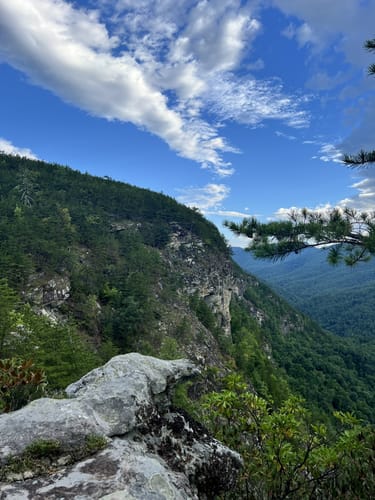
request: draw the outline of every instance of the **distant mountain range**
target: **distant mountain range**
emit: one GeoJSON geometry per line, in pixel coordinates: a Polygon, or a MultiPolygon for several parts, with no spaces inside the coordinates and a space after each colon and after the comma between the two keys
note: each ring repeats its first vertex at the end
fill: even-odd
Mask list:
{"type": "Polygon", "coordinates": [[[323,327],[341,336],[375,337],[375,260],[350,267],[343,264],[336,266],[330,265],[327,261],[327,252],[323,249],[308,249],[300,254],[290,256],[283,260],[274,262],[254,258],[251,253],[241,248],[233,248],[233,259],[245,270],[265,282],[292,305],[301,311],[309,315],[323,327]]]}

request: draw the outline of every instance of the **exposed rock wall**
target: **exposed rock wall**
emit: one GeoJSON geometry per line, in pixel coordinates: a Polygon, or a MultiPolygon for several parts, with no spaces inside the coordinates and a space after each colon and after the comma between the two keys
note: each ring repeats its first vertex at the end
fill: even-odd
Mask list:
{"type": "Polygon", "coordinates": [[[203,298],[217,317],[218,323],[228,337],[231,333],[231,326],[230,305],[233,295],[237,296],[243,294],[244,283],[235,275],[232,262],[221,253],[216,253],[206,247],[202,241],[191,233],[180,228],[175,227],[165,254],[166,258],[174,269],[179,270],[182,278],[182,290],[189,295],[197,294],[203,298]]]}
{"type": "Polygon", "coordinates": [[[68,399],[55,400],[46,398],[34,401],[24,408],[12,413],[0,415],[0,462],[3,481],[0,485],[0,498],[5,500],[78,498],[82,500],[98,498],[153,500],[210,498],[221,491],[231,488],[235,482],[237,473],[241,466],[241,459],[237,454],[210,437],[205,429],[183,412],[171,411],[169,393],[176,381],[198,374],[197,368],[188,360],[165,361],[133,353],[115,357],[102,367],[94,370],[67,388],[68,399]],[[29,448],[52,439],[59,445],[53,456],[43,461],[30,461],[29,448]],[[107,443],[104,449],[88,457],[87,441],[92,436],[103,439],[107,443]]]}

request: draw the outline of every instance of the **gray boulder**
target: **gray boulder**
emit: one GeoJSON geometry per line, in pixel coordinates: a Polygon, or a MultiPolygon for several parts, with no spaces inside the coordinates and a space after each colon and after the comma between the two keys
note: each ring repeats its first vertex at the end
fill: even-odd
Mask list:
{"type": "Polygon", "coordinates": [[[166,361],[134,353],[115,357],[105,365],[92,371],[66,389],[67,399],[56,400],[45,398],[37,400],[16,412],[0,415],[0,473],[3,481],[0,485],[0,499],[59,499],[66,498],[89,499],[93,498],[155,500],[201,498],[210,497],[233,486],[242,463],[239,455],[210,437],[205,428],[181,411],[171,411],[169,393],[177,381],[200,373],[194,364],[187,360],[166,361]],[[51,456],[25,462],[24,458],[32,446],[53,439],[59,446],[51,456]],[[101,450],[86,445],[92,437],[107,445],[101,450]]]}

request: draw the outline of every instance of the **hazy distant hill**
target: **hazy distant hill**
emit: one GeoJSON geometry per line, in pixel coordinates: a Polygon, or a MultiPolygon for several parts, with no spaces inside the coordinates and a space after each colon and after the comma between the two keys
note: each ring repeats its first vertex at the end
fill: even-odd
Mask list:
{"type": "Polygon", "coordinates": [[[327,263],[327,254],[326,250],[309,249],[298,255],[293,255],[282,261],[273,262],[254,258],[250,252],[246,252],[241,248],[233,248],[233,258],[242,268],[266,282],[276,291],[293,305],[313,318],[322,326],[339,335],[346,336],[353,336],[375,337],[375,260],[359,264],[353,268],[343,265],[333,266],[327,263]]]}

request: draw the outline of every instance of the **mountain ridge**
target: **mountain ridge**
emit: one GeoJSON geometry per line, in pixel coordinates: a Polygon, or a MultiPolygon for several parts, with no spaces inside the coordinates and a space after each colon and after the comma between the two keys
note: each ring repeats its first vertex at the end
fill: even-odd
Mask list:
{"type": "Polygon", "coordinates": [[[333,266],[327,262],[327,254],[325,250],[313,249],[308,249],[300,254],[291,256],[286,259],[274,262],[265,261],[252,257],[251,253],[238,247],[233,249],[233,258],[243,269],[255,275],[269,285],[292,305],[311,317],[323,327],[341,336],[351,336],[359,338],[370,339],[375,337],[375,260],[357,264],[354,268],[343,265],[333,266]]]}
{"type": "Polygon", "coordinates": [[[4,328],[0,334],[1,357],[17,356],[32,357],[47,373],[50,387],[58,389],[117,354],[135,351],[168,359],[185,356],[197,361],[207,372],[237,370],[245,374],[261,396],[272,398],[277,406],[291,391],[302,394],[315,414],[329,415],[333,409],[357,412],[371,421],[374,396],[370,388],[375,379],[370,354],[356,349],[345,340],[340,341],[289,306],[255,278],[244,273],[230,258],[230,250],[214,225],[204,219],[202,215],[164,195],[107,179],[98,178],[64,167],[0,154],[0,231],[4,236],[0,243],[0,274],[3,297],[0,307],[4,328]]]}

